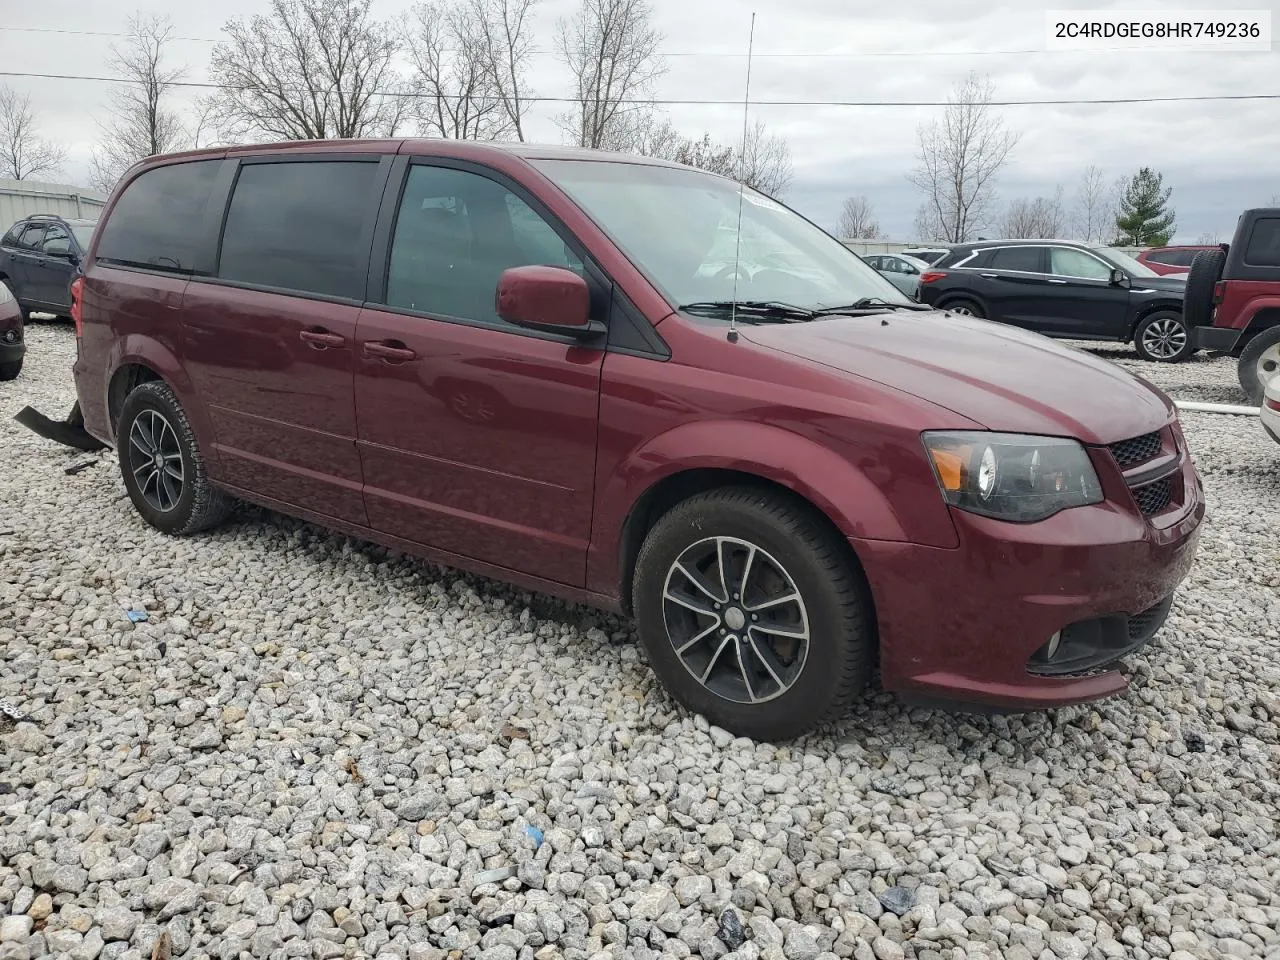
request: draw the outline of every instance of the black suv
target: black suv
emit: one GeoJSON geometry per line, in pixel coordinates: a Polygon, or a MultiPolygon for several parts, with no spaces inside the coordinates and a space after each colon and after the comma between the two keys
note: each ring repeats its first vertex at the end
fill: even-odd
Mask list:
{"type": "Polygon", "coordinates": [[[1109,247],[1054,240],[1001,240],[959,244],[921,276],[919,300],[941,309],[1027,328],[1053,337],[1131,342],[1144,360],[1175,362],[1186,358],[1195,350],[1181,312],[1186,282],[1182,277],[1162,277],[1123,252],[1109,247]]]}
{"type": "Polygon", "coordinates": [[[16,222],[0,241],[0,281],[7,285],[18,301],[24,320],[34,311],[69,316],[70,306],[69,286],[87,249],[96,221],[65,218],[40,213],[16,222]]]}

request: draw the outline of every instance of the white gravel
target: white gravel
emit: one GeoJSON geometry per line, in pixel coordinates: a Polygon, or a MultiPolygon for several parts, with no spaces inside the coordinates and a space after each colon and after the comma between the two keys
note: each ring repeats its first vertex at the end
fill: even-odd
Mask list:
{"type": "MultiPolygon", "coordinates": [[[[0,393],[0,694],[32,721],[0,724],[0,960],[45,956],[146,960],[163,932],[173,957],[336,958],[720,958],[1133,958],[1280,957],[1280,846],[1276,826],[1280,753],[1280,450],[1247,418],[1189,414],[1184,421],[1212,502],[1201,555],[1160,639],[1134,664],[1132,693],[1094,706],[1011,718],[964,717],[906,707],[875,694],[837,729],[784,748],[737,740],[676,709],[655,685],[624,622],[420,563],[283,517],[247,509],[216,533],[179,541],[151,531],[134,515],[110,458],[71,477],[62,468],[87,458],[39,439],[8,419],[25,403],[60,417],[72,404],[70,328],[36,324],[30,329],[28,370],[0,393]],[[130,624],[125,609],[147,610],[147,622],[130,624]]],[[[1121,361],[1182,396],[1238,402],[1231,360],[1206,358],[1176,368],[1139,363],[1121,361]]]]}

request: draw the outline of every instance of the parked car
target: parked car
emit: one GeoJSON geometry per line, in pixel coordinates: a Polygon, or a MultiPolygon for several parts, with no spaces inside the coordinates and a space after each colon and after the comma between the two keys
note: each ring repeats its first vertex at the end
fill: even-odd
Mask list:
{"type": "Polygon", "coordinates": [[[1186,318],[1196,347],[1228,353],[1237,358],[1238,381],[1252,404],[1261,404],[1266,382],[1280,374],[1280,207],[1247,210],[1240,216],[1232,243],[1196,255],[1187,281],[1186,318]]]}
{"type": "Polygon", "coordinates": [[[1261,423],[1272,439],[1280,444],[1280,376],[1271,378],[1266,387],[1260,412],[1261,423]]]}
{"type": "Polygon", "coordinates": [[[1054,240],[1002,240],[959,245],[921,277],[920,301],[954,313],[976,316],[1062,338],[1132,342],[1141,359],[1176,363],[1194,352],[1182,315],[1184,280],[1158,275],[1122,252],[1108,247],[1054,240]]]}
{"type": "Polygon", "coordinates": [[[930,263],[907,255],[882,254],[863,256],[864,261],[902,292],[913,299],[917,298],[919,290],[920,276],[929,269],[930,263]]]}
{"type": "Polygon", "coordinates": [[[0,381],[9,381],[15,379],[22,369],[25,351],[23,318],[20,306],[5,282],[0,282],[0,381]]]}
{"type": "Polygon", "coordinates": [[[1140,251],[1135,259],[1159,275],[1186,275],[1195,256],[1202,251],[1217,249],[1216,246],[1183,245],[1177,246],[1154,247],[1140,251]]]}
{"type": "Polygon", "coordinates": [[[1024,333],[914,305],[831,236],[784,206],[725,178],[664,161],[530,144],[399,140],[240,147],[147,159],[117,185],[73,291],[79,353],[73,369],[85,429],[117,450],[124,485],[138,513],[159,531],[188,535],[218,523],[238,497],[410,553],[634,616],[651,665],[677,700],[729,731],[758,738],[790,738],[842,713],[878,667],[884,686],[914,699],[1041,708],[1109,696],[1127,685],[1116,664],[1159,630],[1194,556],[1205,500],[1171,401],[1158,390],[1112,364],[1024,333]],[[742,260],[805,263],[804,276],[783,268],[703,273],[722,225],[742,221],[742,260]],[[287,362],[259,363],[265,339],[287,362]]]}
{"type": "Polygon", "coordinates": [[[15,223],[0,241],[0,280],[8,285],[17,299],[25,319],[32,312],[46,312],[67,317],[70,308],[69,287],[91,238],[96,221],[77,219],[66,219],[52,215],[32,215],[15,223]]]}
{"type": "Polygon", "coordinates": [[[907,248],[901,251],[901,255],[911,257],[931,265],[935,263],[952,250],[951,246],[944,247],[921,247],[907,248]]]}

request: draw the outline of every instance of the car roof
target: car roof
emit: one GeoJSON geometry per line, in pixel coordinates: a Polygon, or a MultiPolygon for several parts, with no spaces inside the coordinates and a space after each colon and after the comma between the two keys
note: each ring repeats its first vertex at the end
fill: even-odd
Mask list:
{"type": "Polygon", "coordinates": [[[514,156],[526,160],[585,160],[690,169],[687,165],[672,161],[618,152],[560,145],[513,142],[485,142],[440,138],[398,138],[394,139],[338,139],[277,142],[205,149],[158,155],[141,162],[147,166],[183,161],[304,151],[314,153],[359,153],[404,154],[480,160],[514,156]]]}
{"type": "Polygon", "coordinates": [[[1033,246],[1042,245],[1056,245],[1069,246],[1084,249],[1102,249],[1107,248],[1108,244],[1096,243],[1088,243],[1070,240],[1051,238],[1036,239],[1030,238],[1019,238],[1017,239],[996,239],[973,241],[957,244],[951,248],[953,252],[994,247],[1033,246]]]}

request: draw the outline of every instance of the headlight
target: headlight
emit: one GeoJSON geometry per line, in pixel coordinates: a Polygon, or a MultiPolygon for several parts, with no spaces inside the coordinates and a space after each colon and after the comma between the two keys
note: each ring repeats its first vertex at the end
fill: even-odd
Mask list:
{"type": "Polygon", "coordinates": [[[1064,509],[1101,502],[1103,498],[1096,472],[1082,444],[1070,439],[984,432],[928,432],[922,436],[945,500],[953,506],[980,515],[1016,522],[1041,521],[1064,509]]]}

